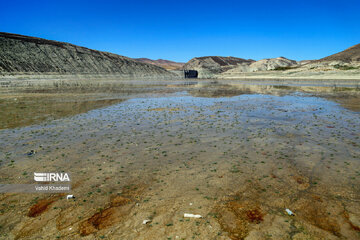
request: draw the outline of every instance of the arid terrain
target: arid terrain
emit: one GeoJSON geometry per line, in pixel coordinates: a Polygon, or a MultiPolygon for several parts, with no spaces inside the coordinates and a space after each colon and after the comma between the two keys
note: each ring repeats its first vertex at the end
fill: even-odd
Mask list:
{"type": "Polygon", "coordinates": [[[192,59],[184,65],[183,69],[193,69],[199,71],[199,78],[238,79],[286,79],[360,79],[360,43],[341,52],[316,60],[309,60],[297,61],[282,57],[262,59],[257,61],[250,59],[245,59],[234,57],[223,57],[217,56],[197,57],[192,59]]]}
{"type": "Polygon", "coordinates": [[[18,85],[2,88],[0,96],[0,163],[1,184],[34,184],[33,172],[67,172],[71,174],[72,192],[61,194],[4,193],[0,195],[0,239],[302,239],[358,239],[360,235],[360,117],[360,92],[357,81],[339,81],[211,80],[181,80],[143,81],[118,81],[116,85],[111,79],[108,84],[79,86],[79,82],[61,80],[63,85],[52,84],[33,87],[18,85]],[[199,219],[183,217],[185,213],[202,215],[199,219]],[[66,199],[66,194],[75,195],[74,199],[66,199]],[[36,150],[33,156],[26,155],[30,150],[36,150]],[[291,217],[285,209],[289,209],[295,214],[291,217]]]}
{"type": "Polygon", "coordinates": [[[137,58],[134,60],[141,62],[142,62],[159,66],[167,70],[180,70],[183,68],[184,64],[185,63],[171,61],[167,60],[161,59],[154,60],[146,58],[137,58]]]}
{"type": "Polygon", "coordinates": [[[347,79],[356,80],[360,79],[360,43],[342,51],[320,59],[297,61],[283,57],[278,57],[256,60],[237,57],[209,56],[195,57],[184,63],[161,59],[155,60],[144,58],[131,58],[111,53],[91,49],[63,42],[9,33],[0,32],[0,85],[7,85],[10,80],[23,81],[42,78],[47,80],[53,78],[74,79],[96,79],[100,83],[105,79],[111,78],[115,79],[180,79],[184,78],[183,70],[197,70],[199,78],[206,79],[210,78],[217,79],[321,79],[325,80],[332,79],[347,79]]]}
{"type": "Polygon", "coordinates": [[[136,61],[130,58],[107,52],[99,51],[78,46],[72,44],[39,38],[8,33],[0,32],[0,73],[5,75],[10,73],[17,74],[21,74],[25,73],[30,74],[48,73],[53,74],[117,74],[123,77],[146,77],[155,76],[159,77],[163,76],[170,77],[174,75],[160,67],[136,61]]]}
{"type": "MultiPolygon", "coordinates": [[[[8,33],[0,34],[0,239],[137,239],[182,239],[281,240],[360,239],[360,44],[318,60],[295,61],[284,57],[277,57],[257,60],[217,56],[195,57],[185,64],[167,60],[135,59],[111,53],[86,48],[67,43],[8,33]],[[43,173],[70,174],[71,191],[62,193],[35,193],[32,187],[43,173]],[[185,79],[186,75],[200,78],[185,79]]],[[[46,177],[42,179],[47,187],[56,181],[46,177]]]]}

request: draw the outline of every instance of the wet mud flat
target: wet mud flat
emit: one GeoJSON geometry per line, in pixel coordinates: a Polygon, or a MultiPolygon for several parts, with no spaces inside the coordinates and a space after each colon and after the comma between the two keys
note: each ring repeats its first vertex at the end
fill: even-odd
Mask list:
{"type": "Polygon", "coordinates": [[[0,130],[0,183],[33,184],[33,172],[71,172],[72,194],[77,198],[66,200],[66,194],[0,194],[0,235],[2,239],[254,239],[358,239],[360,234],[360,121],[356,96],[352,91],[342,91],[339,96],[345,95],[352,99],[351,106],[335,101],[339,93],[331,93],[321,96],[304,89],[298,90],[265,86],[255,87],[211,84],[199,85],[173,84],[170,90],[135,96],[97,108],[63,116],[53,120],[10,127],[0,130]],[[184,213],[200,214],[202,218],[185,218],[184,213]],[[32,149],[37,153],[29,157],[25,154],[32,149]],[[289,209],[295,214],[291,217],[284,209],[289,209]],[[143,220],[151,220],[144,225],[143,220]]]}
{"type": "Polygon", "coordinates": [[[138,84],[123,82],[116,84],[112,82],[93,85],[88,83],[85,88],[73,83],[68,85],[64,84],[57,87],[40,85],[35,88],[33,87],[26,88],[22,87],[18,88],[0,88],[0,129],[13,128],[37,124],[42,122],[61,118],[87,112],[91,110],[108,106],[124,101],[131,98],[142,97],[148,97],[160,94],[172,93],[179,90],[179,88],[174,89],[168,88],[166,83],[161,84],[152,82],[148,84],[144,84],[141,80],[138,84]]]}

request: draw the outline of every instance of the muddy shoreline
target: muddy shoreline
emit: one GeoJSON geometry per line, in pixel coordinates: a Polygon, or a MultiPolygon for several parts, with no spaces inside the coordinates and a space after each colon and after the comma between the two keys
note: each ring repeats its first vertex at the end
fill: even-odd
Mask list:
{"type": "Polygon", "coordinates": [[[5,91],[0,94],[0,104],[7,114],[1,121],[3,127],[0,131],[1,184],[33,184],[33,172],[70,172],[74,199],[67,200],[65,194],[0,194],[0,237],[6,239],[126,239],[354,239],[359,237],[360,199],[360,143],[359,92],[356,85],[313,85],[265,84],[208,80],[204,81],[181,81],[144,84],[141,80],[136,87],[130,85],[89,91],[69,88],[67,92],[55,93],[54,89],[39,91],[28,89],[19,92],[5,91]],[[200,219],[185,218],[183,213],[200,214],[200,219]],[[289,216],[285,210],[289,208],[296,216],[289,216]],[[32,148],[37,154],[27,156],[32,148]],[[14,115],[23,120],[17,122],[14,115]]]}

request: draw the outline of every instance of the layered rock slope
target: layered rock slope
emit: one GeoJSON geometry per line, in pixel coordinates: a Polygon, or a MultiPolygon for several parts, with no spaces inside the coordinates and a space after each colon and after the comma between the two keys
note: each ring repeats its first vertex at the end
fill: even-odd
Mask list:
{"type": "Polygon", "coordinates": [[[248,65],[241,65],[233,68],[223,73],[226,75],[227,74],[233,74],[245,72],[256,72],[260,71],[281,70],[285,70],[288,68],[295,66],[299,64],[294,60],[292,60],[282,57],[277,57],[279,58],[264,59],[254,62],[248,65]]]}
{"type": "Polygon", "coordinates": [[[67,43],[20,35],[0,32],[0,73],[32,73],[36,74],[49,73],[74,74],[119,74],[122,76],[173,76],[173,74],[158,66],[136,61],[130,58],[106,52],[99,51],[86,48],[67,43]]]}

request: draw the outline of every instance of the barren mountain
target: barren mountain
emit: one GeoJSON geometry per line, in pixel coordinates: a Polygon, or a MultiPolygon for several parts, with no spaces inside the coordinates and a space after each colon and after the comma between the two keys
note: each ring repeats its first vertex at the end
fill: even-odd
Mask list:
{"type": "Polygon", "coordinates": [[[347,63],[356,62],[360,62],[360,44],[357,44],[343,51],[329,56],[321,59],[318,61],[322,62],[339,61],[347,63]]]}
{"type": "Polygon", "coordinates": [[[226,74],[232,74],[240,72],[256,72],[260,71],[279,70],[285,70],[290,67],[297,65],[297,62],[283,57],[277,57],[279,58],[264,59],[254,62],[249,65],[241,65],[231,69],[226,72],[223,73],[226,74]]]}
{"type": "Polygon", "coordinates": [[[203,78],[210,77],[215,76],[213,75],[219,74],[237,66],[244,65],[246,66],[251,64],[255,60],[248,59],[248,60],[240,58],[232,57],[209,56],[205,56],[207,57],[197,57],[192,59],[184,65],[183,69],[188,70],[197,70],[199,73],[199,77],[203,78]]]}
{"type": "Polygon", "coordinates": [[[331,72],[333,73],[342,74],[352,74],[353,78],[357,78],[360,73],[360,44],[357,44],[343,51],[329,56],[318,60],[314,60],[302,65],[298,70],[304,72],[311,72],[322,73],[326,72],[327,74],[331,72]]]}
{"type": "Polygon", "coordinates": [[[185,63],[171,61],[169,60],[157,59],[159,60],[154,60],[146,58],[135,58],[135,60],[141,62],[155,65],[159,66],[168,70],[181,70],[185,63]]]}
{"type": "Polygon", "coordinates": [[[277,57],[279,58],[264,59],[257,61],[253,63],[248,67],[250,67],[250,71],[254,72],[255,71],[266,71],[271,70],[282,69],[293,66],[297,65],[297,63],[295,60],[291,60],[283,57],[277,57]]]}
{"type": "Polygon", "coordinates": [[[114,73],[126,76],[172,76],[172,73],[158,66],[153,65],[136,61],[130,58],[106,52],[99,51],[86,48],[67,43],[48,40],[39,38],[0,32],[0,72],[5,73],[17,72],[46,73],[65,73],[69,74],[88,73],[102,73],[107,74],[114,73]]]}

